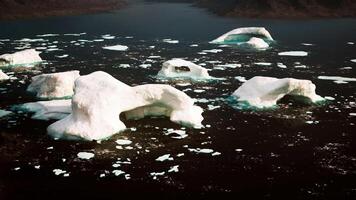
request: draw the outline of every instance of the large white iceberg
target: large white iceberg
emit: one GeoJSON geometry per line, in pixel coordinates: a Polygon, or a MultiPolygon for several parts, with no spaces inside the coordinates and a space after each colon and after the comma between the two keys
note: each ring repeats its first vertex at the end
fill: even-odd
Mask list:
{"type": "Polygon", "coordinates": [[[7,80],[11,78],[1,70],[0,71],[0,81],[5,80],[7,80]]]}
{"type": "Polygon", "coordinates": [[[153,84],[131,87],[121,82],[104,72],[99,71],[88,75],[79,77],[75,82],[75,93],[72,99],[72,113],[63,119],[56,122],[48,127],[48,133],[56,138],[82,138],[88,140],[101,140],[121,131],[126,128],[125,124],[120,120],[120,114],[124,112],[128,118],[141,118],[146,116],[159,115],[169,116],[171,121],[184,125],[192,127],[200,127],[203,119],[202,114],[203,110],[199,107],[194,105],[194,100],[182,92],[168,85],[153,84]]]}
{"type": "Polygon", "coordinates": [[[163,63],[162,68],[158,73],[157,75],[158,77],[177,78],[182,78],[201,79],[208,79],[213,78],[208,74],[208,70],[205,68],[188,61],[181,59],[173,59],[163,63]]]}
{"type": "Polygon", "coordinates": [[[302,80],[291,78],[285,78],[281,79],[270,77],[257,76],[247,81],[234,92],[232,96],[236,97],[239,102],[243,103],[247,103],[248,106],[259,108],[266,108],[276,106],[278,100],[282,99],[285,95],[295,96],[299,96],[304,97],[304,100],[315,103],[324,100],[321,96],[317,95],[315,91],[317,87],[309,80],[302,80]]]}
{"type": "Polygon", "coordinates": [[[244,43],[248,43],[253,44],[252,47],[256,46],[257,47],[261,46],[262,42],[259,40],[254,39],[251,41],[252,38],[257,38],[262,39],[265,43],[263,43],[263,48],[268,48],[266,47],[266,43],[268,45],[268,42],[273,41],[273,39],[271,35],[265,28],[261,27],[246,27],[242,28],[238,28],[226,33],[212,41],[211,42],[211,43],[218,44],[230,44],[247,45],[244,43]],[[256,45],[256,44],[260,44],[261,45],[256,45]]]}
{"type": "Polygon", "coordinates": [[[72,96],[74,93],[73,88],[74,90],[74,83],[76,79],[80,76],[79,71],[74,71],[60,72],[58,73],[44,74],[32,77],[32,83],[28,86],[27,91],[33,93],[35,93],[38,98],[63,98],[72,96]]]}
{"type": "Polygon", "coordinates": [[[3,66],[7,66],[26,65],[32,65],[43,61],[39,55],[41,53],[39,52],[34,49],[28,49],[26,50],[21,51],[11,54],[4,54],[0,56],[0,67],[3,66]]]}

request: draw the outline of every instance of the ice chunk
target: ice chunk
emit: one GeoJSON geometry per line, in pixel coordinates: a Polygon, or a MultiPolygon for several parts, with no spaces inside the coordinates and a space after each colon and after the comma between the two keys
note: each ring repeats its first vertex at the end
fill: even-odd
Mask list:
{"type": "Polygon", "coordinates": [[[35,114],[31,117],[34,119],[44,120],[55,119],[62,119],[69,115],[71,112],[71,100],[53,100],[51,101],[42,101],[30,103],[26,103],[20,106],[16,107],[16,109],[21,110],[28,112],[32,112],[35,114]]]}
{"type": "Polygon", "coordinates": [[[356,59],[352,59],[349,61],[356,63],[356,59]]]}
{"type": "Polygon", "coordinates": [[[162,162],[168,160],[169,161],[173,160],[173,157],[170,156],[170,154],[166,154],[164,155],[163,155],[157,158],[156,161],[162,162]]]}
{"type": "Polygon", "coordinates": [[[128,50],[128,46],[120,45],[116,45],[114,46],[110,46],[102,47],[103,49],[117,51],[124,51],[128,50]]]}
{"type": "Polygon", "coordinates": [[[277,54],[280,56],[308,56],[308,52],[302,51],[288,51],[286,52],[281,52],[277,54]]]}
{"type": "Polygon", "coordinates": [[[35,35],[38,37],[55,37],[60,35],[58,34],[45,34],[41,35],[35,35]]]}
{"type": "Polygon", "coordinates": [[[260,50],[267,49],[269,46],[269,44],[264,40],[260,38],[252,37],[251,39],[246,42],[240,43],[239,46],[252,49],[262,49],[260,50]]]}
{"type": "Polygon", "coordinates": [[[331,80],[335,82],[336,83],[343,83],[352,82],[356,81],[356,78],[343,77],[339,76],[318,76],[318,79],[325,80],[331,80]]]}
{"type": "Polygon", "coordinates": [[[262,62],[253,63],[256,65],[263,66],[271,66],[272,64],[273,63],[263,62],[262,62]]]}
{"type": "Polygon", "coordinates": [[[58,55],[54,57],[61,58],[65,58],[69,56],[68,54],[64,54],[62,55],[58,55]]]}
{"type": "Polygon", "coordinates": [[[5,80],[7,80],[11,78],[1,70],[0,71],[0,81],[5,80]]]}
{"type": "Polygon", "coordinates": [[[210,154],[214,152],[214,150],[212,149],[202,149],[198,148],[194,149],[195,148],[191,148],[187,149],[191,152],[193,152],[198,154],[202,153],[206,154],[210,154]]]}
{"type": "Polygon", "coordinates": [[[116,143],[119,145],[129,145],[133,142],[132,141],[124,139],[120,139],[116,140],[116,143]]]}
{"type": "Polygon", "coordinates": [[[168,171],[168,173],[175,172],[179,172],[179,165],[177,165],[170,167],[170,169],[168,171]]]}
{"type": "MultiPolygon", "coordinates": [[[[269,41],[273,41],[273,39],[271,35],[265,28],[261,27],[245,27],[243,28],[238,28],[231,31],[223,35],[212,41],[211,42],[211,43],[220,44],[236,44],[245,43],[249,41],[252,37],[258,38],[264,40],[264,42],[269,41]]],[[[252,44],[255,41],[251,41],[252,44]]]]}
{"type": "Polygon", "coordinates": [[[72,96],[74,93],[73,88],[74,90],[74,82],[80,75],[79,76],[79,71],[68,71],[66,72],[55,73],[49,74],[44,74],[33,77],[32,78],[32,83],[28,86],[27,91],[33,93],[35,93],[38,98],[63,98],[72,96]]]}
{"type": "Polygon", "coordinates": [[[237,99],[240,103],[247,103],[248,106],[259,108],[266,108],[275,106],[280,99],[287,95],[296,96],[301,96],[306,98],[302,100],[313,102],[313,103],[324,100],[323,98],[315,93],[316,86],[312,82],[308,80],[302,80],[290,78],[285,78],[281,79],[269,77],[256,76],[246,82],[236,90],[233,94],[237,99]]]}
{"type": "Polygon", "coordinates": [[[11,54],[4,54],[0,56],[0,67],[5,66],[19,66],[17,65],[26,66],[32,66],[32,65],[37,63],[42,62],[42,60],[40,56],[39,57],[40,52],[38,52],[34,49],[30,49],[21,51],[11,54]]]}
{"type": "Polygon", "coordinates": [[[179,43],[179,40],[165,39],[163,39],[163,42],[172,44],[176,44],[179,43]]]}
{"type": "Polygon", "coordinates": [[[78,158],[88,160],[94,157],[95,156],[94,153],[86,152],[80,152],[77,154],[78,158]]]}
{"type": "Polygon", "coordinates": [[[143,85],[131,87],[117,80],[109,74],[99,71],[88,75],[79,77],[75,83],[75,93],[72,99],[72,113],[64,119],[56,122],[48,127],[48,133],[56,138],[78,137],[88,140],[101,140],[109,137],[125,129],[125,125],[120,119],[120,113],[124,112],[127,119],[139,119],[148,116],[169,116],[171,121],[187,126],[199,128],[203,119],[202,114],[203,110],[199,107],[194,105],[194,100],[182,92],[168,85],[154,84],[143,85]]]}
{"type": "Polygon", "coordinates": [[[209,76],[207,69],[204,68],[189,61],[188,61],[181,59],[173,59],[163,63],[162,67],[163,68],[159,71],[157,76],[172,78],[181,78],[202,79],[208,79],[213,78],[209,76]]]}
{"type": "Polygon", "coordinates": [[[11,111],[1,110],[0,108],[0,118],[1,118],[8,115],[12,113],[11,111]]]}

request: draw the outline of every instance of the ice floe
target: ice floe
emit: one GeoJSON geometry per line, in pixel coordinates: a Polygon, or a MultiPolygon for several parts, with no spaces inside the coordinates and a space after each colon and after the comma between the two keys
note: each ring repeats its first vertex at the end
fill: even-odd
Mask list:
{"type": "Polygon", "coordinates": [[[27,49],[29,50],[25,50],[17,52],[10,54],[4,54],[0,56],[0,67],[5,66],[15,66],[19,65],[24,66],[32,66],[32,65],[37,63],[42,62],[42,60],[40,56],[39,57],[40,52],[38,52],[34,49],[27,49]]]}
{"type": "Polygon", "coordinates": [[[28,86],[27,91],[36,94],[36,97],[41,98],[63,98],[72,96],[74,93],[73,88],[74,90],[74,83],[76,79],[80,76],[78,71],[66,71],[68,72],[63,72],[48,74],[44,74],[32,77],[32,81],[30,85],[28,86]]]}
{"type": "Polygon", "coordinates": [[[317,78],[321,80],[329,80],[334,81],[334,82],[339,84],[342,83],[355,82],[356,80],[356,78],[345,77],[337,76],[318,76],[317,78]]]}
{"type": "Polygon", "coordinates": [[[128,145],[132,144],[132,141],[125,139],[119,139],[115,141],[118,145],[128,145]]]}
{"type": "Polygon", "coordinates": [[[0,118],[4,117],[12,113],[11,111],[1,110],[0,108],[0,118]]]}
{"type": "Polygon", "coordinates": [[[165,161],[172,161],[173,160],[173,156],[172,158],[170,154],[166,154],[161,156],[157,158],[156,157],[156,161],[162,162],[165,161]]]}
{"type": "Polygon", "coordinates": [[[122,45],[116,45],[114,46],[108,46],[102,47],[103,49],[115,51],[126,51],[128,50],[128,46],[122,45]]]}
{"type": "Polygon", "coordinates": [[[94,157],[96,155],[94,153],[86,152],[79,152],[77,155],[77,157],[81,159],[88,160],[94,157]]]}
{"type": "Polygon", "coordinates": [[[180,78],[201,79],[208,79],[213,78],[208,74],[208,70],[203,67],[200,66],[193,63],[192,62],[181,59],[173,59],[163,63],[162,68],[158,73],[157,75],[158,77],[175,78],[180,78]]]}
{"type": "Polygon", "coordinates": [[[15,107],[15,110],[24,111],[34,113],[34,115],[32,115],[32,119],[44,120],[57,119],[62,119],[69,115],[71,112],[71,100],[53,100],[51,101],[43,101],[28,103],[23,104],[15,107]]]}
{"type": "Polygon", "coordinates": [[[123,112],[128,119],[139,119],[148,116],[169,116],[171,121],[187,126],[199,128],[203,119],[202,114],[203,110],[199,107],[194,105],[194,100],[182,92],[168,85],[154,84],[143,85],[131,87],[121,82],[104,72],[99,71],[88,75],[79,77],[76,81],[75,86],[75,93],[72,99],[72,113],[63,119],[56,122],[48,127],[48,133],[55,138],[71,138],[75,137],[90,140],[101,140],[109,137],[125,129],[125,125],[120,119],[120,113],[123,112]]]}
{"type": "Polygon", "coordinates": [[[179,42],[179,40],[165,39],[161,40],[166,43],[174,44],[178,44],[179,42]]]}
{"type": "Polygon", "coordinates": [[[7,80],[11,78],[1,70],[0,71],[0,81],[7,80]]]}
{"type": "Polygon", "coordinates": [[[312,82],[308,80],[302,80],[290,78],[285,78],[281,79],[270,77],[257,76],[247,81],[234,92],[232,96],[236,97],[239,102],[247,107],[266,108],[276,106],[278,100],[282,99],[286,95],[294,96],[303,97],[303,101],[315,103],[324,100],[323,98],[315,93],[316,86],[312,82]]]}
{"type": "Polygon", "coordinates": [[[352,59],[349,61],[356,63],[356,59],[352,59]]]}
{"type": "Polygon", "coordinates": [[[169,129],[165,131],[164,134],[167,135],[171,136],[174,139],[182,139],[188,136],[189,135],[187,135],[185,130],[177,130],[173,129],[169,129]]]}
{"type": "Polygon", "coordinates": [[[308,52],[302,51],[287,51],[285,52],[279,52],[278,55],[281,56],[290,56],[301,57],[308,56],[308,52]]]}

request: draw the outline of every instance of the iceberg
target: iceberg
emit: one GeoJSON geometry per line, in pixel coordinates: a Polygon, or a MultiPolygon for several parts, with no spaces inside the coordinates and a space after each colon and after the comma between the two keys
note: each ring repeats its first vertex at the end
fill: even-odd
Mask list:
{"type": "Polygon", "coordinates": [[[116,45],[114,46],[110,46],[102,47],[103,49],[117,51],[124,51],[128,50],[128,46],[120,45],[116,45]]]}
{"type": "Polygon", "coordinates": [[[289,51],[285,52],[281,52],[277,54],[280,56],[302,56],[300,57],[304,56],[308,56],[308,52],[302,51],[289,51]]]}
{"type": "Polygon", "coordinates": [[[72,96],[74,93],[73,88],[74,90],[74,83],[76,79],[80,76],[78,71],[69,71],[65,72],[47,74],[44,74],[32,77],[32,83],[28,86],[27,91],[36,94],[36,97],[41,98],[64,98],[72,96]]]}
{"type": "Polygon", "coordinates": [[[267,48],[268,42],[274,41],[271,35],[265,28],[261,27],[244,27],[242,28],[238,28],[226,33],[225,34],[210,42],[210,43],[219,44],[234,44],[245,45],[253,47],[259,47],[267,48]]]}
{"type": "Polygon", "coordinates": [[[55,119],[57,120],[62,119],[68,116],[71,112],[71,100],[54,100],[50,101],[43,101],[27,103],[15,107],[15,110],[19,110],[27,112],[34,113],[31,118],[33,119],[42,120],[46,120],[55,119]]]}
{"type": "Polygon", "coordinates": [[[0,71],[0,81],[5,80],[7,80],[11,78],[1,70],[0,71]]]}
{"type": "Polygon", "coordinates": [[[184,93],[168,85],[156,84],[150,84],[131,87],[121,82],[105,72],[98,71],[85,76],[79,77],[75,82],[75,93],[73,96],[71,104],[72,112],[66,117],[50,125],[47,130],[49,134],[55,138],[97,140],[103,140],[125,129],[125,125],[120,119],[121,112],[129,119],[139,119],[148,116],[169,116],[171,121],[189,127],[198,128],[203,127],[201,123],[203,119],[202,114],[203,110],[199,107],[194,105],[194,100],[184,93]]]}
{"type": "Polygon", "coordinates": [[[232,96],[236,98],[240,104],[245,105],[248,107],[262,108],[266,108],[273,107],[277,105],[277,101],[281,99],[286,95],[303,97],[303,101],[308,102],[316,103],[325,99],[315,93],[316,86],[309,80],[303,80],[291,78],[285,78],[281,79],[270,77],[257,76],[247,81],[234,92],[232,96]]]}
{"type": "Polygon", "coordinates": [[[158,73],[157,75],[158,77],[177,78],[182,78],[201,79],[208,79],[213,78],[208,74],[208,70],[205,68],[188,61],[181,59],[173,59],[163,63],[162,68],[158,73]]]}
{"type": "Polygon", "coordinates": [[[42,60],[40,56],[39,57],[40,52],[38,52],[34,49],[30,49],[21,51],[11,54],[4,54],[0,56],[0,67],[15,66],[19,66],[17,65],[23,66],[23,65],[27,66],[31,66],[34,64],[42,62],[42,60]]]}

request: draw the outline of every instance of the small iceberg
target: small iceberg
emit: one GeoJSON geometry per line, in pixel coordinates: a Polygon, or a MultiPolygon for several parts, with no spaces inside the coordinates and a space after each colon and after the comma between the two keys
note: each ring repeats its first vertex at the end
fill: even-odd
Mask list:
{"type": "MultiPolygon", "coordinates": [[[[47,130],[49,134],[55,138],[76,139],[80,138],[88,140],[103,140],[117,133],[126,129],[125,124],[119,119],[122,112],[127,119],[139,119],[148,116],[169,116],[171,121],[186,126],[196,128],[202,127],[202,108],[194,105],[194,100],[184,93],[168,85],[156,84],[150,84],[131,87],[121,82],[105,72],[98,71],[85,76],[80,76],[75,82],[75,93],[72,98],[70,110],[67,102],[60,113],[64,114],[71,110],[71,114],[49,126],[47,130]]],[[[51,109],[57,111],[58,106],[51,109]]]]}
{"type": "Polygon", "coordinates": [[[281,52],[277,54],[280,56],[288,56],[301,57],[308,56],[308,52],[302,51],[288,51],[286,52],[281,52]]]}
{"type": "Polygon", "coordinates": [[[0,81],[7,80],[11,78],[1,70],[0,71],[0,81]]]}
{"type": "Polygon", "coordinates": [[[316,103],[324,100],[325,99],[315,93],[316,87],[311,81],[307,80],[302,80],[291,78],[285,78],[281,79],[270,77],[257,76],[247,81],[234,92],[232,96],[236,98],[239,103],[240,108],[259,108],[257,109],[274,107],[277,105],[277,101],[288,95],[296,97],[303,97],[301,98],[297,98],[307,103],[316,103]]]}
{"type": "Polygon", "coordinates": [[[40,52],[38,52],[34,49],[30,49],[21,51],[11,54],[4,54],[0,56],[0,67],[4,67],[21,66],[32,66],[41,62],[42,62],[42,60],[40,56],[39,57],[40,52]]]}
{"type": "Polygon", "coordinates": [[[158,73],[157,75],[158,77],[173,78],[180,78],[199,79],[211,79],[212,77],[208,74],[208,70],[205,68],[188,61],[181,59],[173,59],[163,63],[162,68],[158,73]]]}
{"type": "Polygon", "coordinates": [[[124,51],[128,50],[128,46],[120,45],[116,45],[114,46],[110,46],[102,47],[103,49],[115,51],[124,51]]]}
{"type": "Polygon", "coordinates": [[[74,90],[74,83],[76,79],[80,76],[78,71],[68,71],[66,72],[55,73],[49,74],[44,74],[32,77],[32,83],[28,86],[27,91],[36,94],[37,99],[38,98],[62,98],[71,97],[74,93],[73,88],[74,90]]]}
{"type": "Polygon", "coordinates": [[[265,28],[261,27],[244,27],[242,28],[238,28],[226,33],[225,34],[210,42],[210,43],[217,44],[235,44],[244,47],[256,49],[266,49],[268,48],[270,43],[274,41],[271,35],[265,28]]]}

